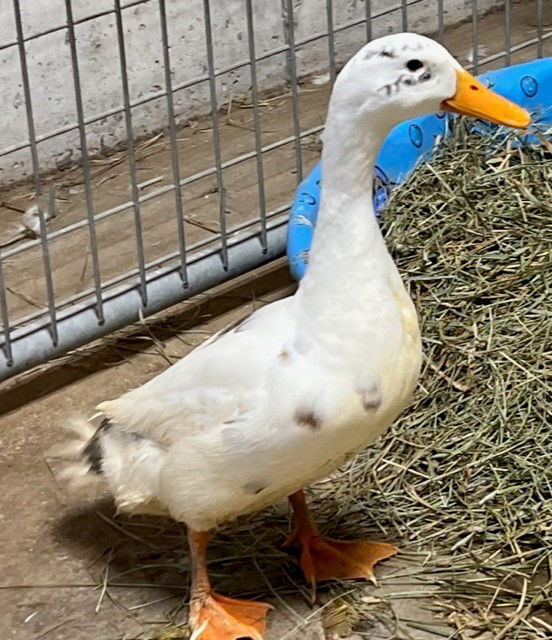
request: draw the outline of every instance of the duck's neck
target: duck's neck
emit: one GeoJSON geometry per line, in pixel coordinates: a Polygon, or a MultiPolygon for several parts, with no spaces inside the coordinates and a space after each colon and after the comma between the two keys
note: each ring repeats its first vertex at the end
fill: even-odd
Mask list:
{"type": "Polygon", "coordinates": [[[308,315],[322,308],[338,308],[340,313],[345,313],[352,306],[358,309],[374,302],[374,293],[381,289],[381,281],[394,269],[375,216],[372,203],[373,174],[376,155],[388,131],[387,127],[373,126],[371,131],[367,131],[347,115],[346,109],[330,109],[324,135],[324,149],[322,157],[322,191],[316,229],[308,261],[308,268],[298,290],[298,304],[304,315],[308,315]]]}

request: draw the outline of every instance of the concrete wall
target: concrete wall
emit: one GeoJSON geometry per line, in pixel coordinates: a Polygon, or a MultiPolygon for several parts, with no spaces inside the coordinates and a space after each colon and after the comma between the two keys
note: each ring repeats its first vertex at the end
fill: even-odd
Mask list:
{"type": "MultiPolygon", "coordinates": [[[[85,118],[97,117],[123,105],[113,0],[73,0],[74,18],[79,20],[104,11],[110,12],[77,25],[76,30],[85,118]]],[[[36,133],[40,137],[76,123],[74,89],[66,30],[62,28],[26,42],[36,133]]],[[[165,88],[158,1],[152,0],[123,10],[131,101],[158,93],[165,88]]],[[[7,45],[15,40],[15,25],[11,0],[0,0],[0,151],[13,148],[28,139],[18,47],[7,45]]],[[[202,0],[167,0],[173,83],[179,85],[207,73],[202,0]]],[[[244,0],[211,0],[215,64],[217,70],[248,57],[247,29],[244,0]]],[[[253,0],[257,55],[286,44],[282,0],[253,0]]],[[[65,0],[21,0],[25,38],[64,25],[65,19],[65,0]]],[[[80,156],[78,131],[70,131],[56,136],[38,145],[41,171],[78,160],[80,156]]],[[[123,113],[101,118],[86,127],[89,150],[93,155],[122,143],[126,136],[123,113]]],[[[294,0],[295,36],[297,41],[327,29],[325,0],[294,0]]],[[[175,93],[175,104],[179,122],[208,111],[208,84],[203,82],[175,93]]],[[[161,97],[133,109],[135,135],[142,136],[166,126],[166,98],[161,97]]],[[[29,149],[23,149],[0,157],[0,185],[27,177],[32,173],[29,149]]],[[[409,29],[425,33],[435,32],[437,26],[437,0],[421,0],[408,9],[409,29]]],[[[299,48],[297,53],[298,69],[301,75],[326,69],[328,63],[326,39],[299,48]]],[[[258,64],[259,81],[262,88],[278,86],[288,81],[286,54],[278,54],[258,64]]],[[[220,76],[217,82],[218,98],[221,103],[233,95],[246,93],[250,85],[250,69],[246,66],[220,76]]],[[[365,29],[364,25],[336,34],[337,59],[341,63],[364,43],[365,29]]],[[[364,0],[334,0],[334,22],[336,26],[363,16],[365,12],[364,0]]],[[[471,0],[445,0],[445,22],[451,25],[471,14],[471,0]]],[[[401,11],[397,11],[373,20],[373,36],[401,30],[401,11]]],[[[372,14],[400,5],[396,0],[372,0],[372,14]]],[[[500,1],[496,0],[480,0],[479,7],[482,13],[500,1]]]]}

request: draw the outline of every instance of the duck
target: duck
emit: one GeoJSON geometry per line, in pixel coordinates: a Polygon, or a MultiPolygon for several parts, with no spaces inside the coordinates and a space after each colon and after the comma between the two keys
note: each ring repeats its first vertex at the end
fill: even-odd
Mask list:
{"type": "Polygon", "coordinates": [[[293,512],[294,526],[286,545],[298,545],[301,570],[313,590],[318,582],[333,579],[374,579],[374,566],[399,551],[391,542],[368,540],[340,540],[323,537],[307,504],[303,488],[326,476],[382,435],[409,403],[420,374],[422,351],[416,310],[383,239],[372,205],[371,194],[375,159],[380,145],[393,127],[404,120],[445,110],[516,128],[527,128],[531,118],[525,110],[491,91],[465,70],[439,42],[415,33],[398,33],[369,41],[345,65],[336,79],[329,103],[324,134],[321,201],[307,272],[293,295],[267,305],[210,338],[178,362],[138,388],[98,405],[95,417],[78,419],[73,427],[77,434],[74,476],[101,483],[112,495],[119,512],[167,515],[186,524],[191,566],[189,625],[194,640],[262,640],[270,604],[232,598],[215,592],[209,579],[206,557],[209,538],[220,525],[288,498],[293,512]]]}

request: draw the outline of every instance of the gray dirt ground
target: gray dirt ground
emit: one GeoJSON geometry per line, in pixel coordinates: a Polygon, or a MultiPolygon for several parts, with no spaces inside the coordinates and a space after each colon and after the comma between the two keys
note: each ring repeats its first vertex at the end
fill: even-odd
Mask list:
{"type": "MultiPolygon", "coordinates": [[[[259,305],[293,290],[286,268],[269,270],[178,306],[152,326],[151,332],[141,329],[136,337],[124,334],[86,349],[81,355],[68,357],[41,371],[0,387],[0,486],[2,490],[0,563],[3,569],[0,585],[0,637],[21,640],[122,640],[154,638],[165,623],[169,611],[178,609],[185,593],[186,576],[172,566],[160,571],[157,579],[125,586],[110,586],[102,596],[103,571],[109,564],[111,575],[131,566],[135,558],[131,552],[123,563],[118,553],[116,566],[105,561],[128,542],[127,535],[97,514],[98,505],[71,497],[60,484],[44,456],[44,451],[64,437],[61,426],[72,413],[88,413],[95,404],[143,383],[168,364],[150,336],[165,342],[164,352],[178,358],[215,331],[259,305]]],[[[277,609],[271,616],[267,639],[302,638],[325,639],[318,614],[298,597],[271,598],[277,609]],[[298,626],[298,621],[311,617],[307,631],[298,626]]],[[[11,312],[18,317],[43,304],[43,292],[37,285],[38,256],[29,253],[11,261],[11,312]]],[[[443,636],[417,630],[406,622],[430,620],[424,599],[403,599],[392,603],[399,622],[397,633],[387,634],[377,625],[363,635],[348,637],[378,639],[396,637],[426,640],[443,636]]],[[[117,215],[104,223],[105,278],[133,265],[134,254],[128,251],[127,219],[117,215]]],[[[293,151],[285,149],[270,156],[266,163],[270,207],[288,199],[296,181],[291,171],[293,151]]],[[[198,239],[204,231],[195,224],[198,220],[216,229],[216,205],[209,205],[213,177],[197,183],[186,192],[191,239],[198,239]]],[[[174,237],[171,217],[160,218],[161,212],[172,211],[172,204],[161,198],[144,211],[150,259],[171,249],[165,238],[174,237]]],[[[246,164],[229,176],[229,207],[240,221],[257,205],[253,168],[246,164]]],[[[82,263],[82,237],[76,237],[53,254],[59,296],[75,292],[74,263],[82,263]]],[[[110,167],[98,179],[106,179],[98,207],[120,202],[129,179],[121,165],[110,167]]],[[[289,98],[283,97],[265,109],[266,143],[284,137],[281,122],[289,123],[289,98]]],[[[327,86],[302,94],[303,127],[314,126],[322,121],[327,97],[327,86]]],[[[499,50],[503,39],[503,16],[494,13],[481,21],[481,35],[490,52],[499,50]]],[[[534,3],[514,4],[514,42],[533,32],[534,3]]],[[[209,165],[210,133],[194,133],[187,127],[182,136],[190,138],[197,168],[209,165]]],[[[167,172],[168,144],[155,148],[156,140],[148,150],[156,153],[142,171],[144,179],[167,172]]],[[[65,187],[60,226],[78,219],[82,194],[72,193],[65,187]]],[[[452,50],[464,57],[472,28],[468,24],[451,31],[447,41],[452,50]]],[[[226,148],[238,154],[244,130],[226,122],[223,133],[226,148]]],[[[173,541],[176,561],[186,565],[184,538],[173,541]]],[[[407,565],[400,556],[379,569],[380,575],[407,565]]],[[[78,287],[90,284],[86,264],[79,268],[78,287]]],[[[25,203],[25,187],[10,194],[12,204],[25,203]]],[[[304,146],[305,160],[309,166],[316,160],[317,150],[304,146]]],[[[14,223],[18,213],[4,208],[0,214],[14,223]]],[[[513,57],[512,63],[533,57],[532,51],[513,57]]],[[[375,598],[382,593],[367,585],[366,597],[375,598]]],[[[242,109],[237,115],[240,126],[249,126],[242,109]]],[[[100,504],[100,511],[112,515],[109,504],[100,504]]]]}

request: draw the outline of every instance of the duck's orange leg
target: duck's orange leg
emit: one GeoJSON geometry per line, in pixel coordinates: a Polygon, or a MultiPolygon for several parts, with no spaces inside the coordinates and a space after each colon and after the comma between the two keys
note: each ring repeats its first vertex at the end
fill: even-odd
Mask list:
{"type": "Polygon", "coordinates": [[[207,571],[206,560],[206,551],[209,533],[189,530],[188,539],[192,564],[192,579],[189,624],[193,640],[234,640],[243,639],[262,640],[262,635],[265,629],[266,615],[271,606],[264,603],[246,600],[237,600],[220,595],[212,591],[207,571]]]}
{"type": "Polygon", "coordinates": [[[372,541],[342,541],[322,537],[308,509],[303,491],[298,491],[289,497],[294,513],[294,529],[284,546],[290,546],[298,542],[300,549],[300,565],[306,579],[314,590],[317,582],[330,579],[351,579],[364,578],[375,582],[373,570],[375,564],[397,553],[398,549],[390,544],[372,541]]]}

